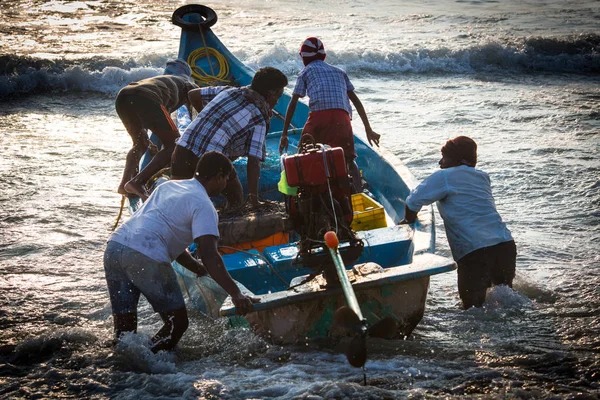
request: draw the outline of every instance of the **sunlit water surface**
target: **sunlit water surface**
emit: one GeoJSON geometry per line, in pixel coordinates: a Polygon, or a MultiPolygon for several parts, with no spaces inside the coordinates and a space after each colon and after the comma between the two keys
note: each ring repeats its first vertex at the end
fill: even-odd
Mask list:
{"type": "MultiPolygon", "coordinates": [[[[498,209],[515,237],[519,251],[515,291],[500,287],[490,291],[483,309],[460,310],[454,272],[432,278],[425,317],[407,341],[370,340],[366,387],[360,370],[350,367],[335,345],[317,342],[285,347],[271,345],[247,330],[227,329],[223,321],[210,321],[191,309],[191,325],[176,352],[153,355],[146,342],[161,323],[144,300],[140,307],[140,333],[128,336],[116,349],[112,345],[112,321],[102,266],[103,248],[119,210],[117,187],[130,141],[114,111],[114,95],[127,82],[159,73],[165,61],[177,52],[179,31],[167,21],[179,1],[12,1],[1,3],[0,44],[0,184],[0,396],[4,398],[254,398],[263,399],[488,397],[503,398],[598,398],[600,374],[599,225],[600,39],[596,28],[600,13],[597,2],[435,2],[219,1],[209,4],[220,16],[214,30],[236,55],[253,68],[271,64],[285,71],[292,85],[301,66],[296,50],[304,37],[317,34],[324,40],[329,61],[346,68],[384,146],[400,157],[420,180],[437,169],[440,147],[450,136],[469,135],[479,143],[479,166],[490,174],[498,209]]],[[[437,254],[450,255],[440,218],[437,222],[437,254]]],[[[358,119],[353,123],[360,136],[365,131],[358,119]]]]}

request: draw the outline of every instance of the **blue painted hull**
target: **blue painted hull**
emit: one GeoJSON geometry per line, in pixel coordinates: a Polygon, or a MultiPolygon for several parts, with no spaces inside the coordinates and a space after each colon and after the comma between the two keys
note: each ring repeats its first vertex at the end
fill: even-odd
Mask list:
{"type": "MultiPolygon", "coordinates": [[[[356,264],[374,262],[383,267],[388,275],[368,284],[369,300],[381,303],[377,307],[391,309],[386,303],[406,304],[392,312],[391,316],[402,322],[399,335],[408,335],[423,315],[430,276],[455,269],[456,265],[452,260],[433,255],[435,240],[432,207],[424,208],[413,225],[395,225],[404,217],[404,200],[416,183],[414,177],[399,159],[386,151],[374,149],[360,138],[355,136],[356,160],[374,198],[383,205],[389,221],[388,227],[358,232],[358,237],[365,241],[365,250],[356,264]],[[409,297],[404,298],[395,292],[402,292],[409,297]],[[381,298],[381,293],[391,293],[385,298],[381,298]]],[[[263,295],[262,300],[248,319],[255,330],[263,334],[277,330],[282,318],[272,317],[278,314],[289,321],[292,314],[315,314],[314,308],[323,309],[317,321],[308,322],[304,317],[297,318],[297,324],[278,337],[271,338],[284,344],[308,336],[328,336],[326,309],[337,306],[342,300],[334,290],[311,290],[299,297],[287,290],[290,281],[313,272],[294,261],[298,252],[296,242],[266,248],[260,253],[254,250],[223,255],[229,274],[255,295],[263,295]],[[307,306],[313,300],[313,306],[307,306]]],[[[272,200],[284,200],[277,189],[280,173],[278,146],[285,113],[291,97],[288,89],[277,104],[267,139],[267,160],[261,167],[260,196],[272,200]]],[[[209,28],[202,33],[182,30],[178,57],[187,60],[192,51],[206,46],[214,49],[223,55],[229,64],[231,80],[237,85],[249,85],[254,72],[229,52],[209,28]]],[[[214,316],[214,306],[208,307],[201,303],[209,301],[197,279],[175,262],[181,285],[193,304],[206,313],[214,316]]],[[[291,124],[300,129],[308,117],[309,109],[305,103],[299,102],[291,124]]],[[[216,58],[197,59],[196,66],[217,73],[219,67],[216,58]]],[[[244,158],[234,163],[243,185],[246,180],[246,166],[244,158]]],[[[289,153],[296,153],[300,134],[289,136],[289,153]]],[[[225,303],[220,315],[233,315],[232,305],[225,303]]],[[[201,22],[198,14],[188,14],[183,18],[191,22],[201,22]]],[[[222,301],[223,293],[219,293],[215,301],[222,301]]],[[[382,318],[381,312],[376,312],[373,318],[382,318]]],[[[373,310],[365,310],[365,316],[369,316],[373,310]]]]}

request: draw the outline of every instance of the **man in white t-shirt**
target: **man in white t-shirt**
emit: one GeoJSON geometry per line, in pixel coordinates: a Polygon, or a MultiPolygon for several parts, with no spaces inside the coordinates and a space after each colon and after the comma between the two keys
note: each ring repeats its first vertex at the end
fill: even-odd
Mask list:
{"type": "Polygon", "coordinates": [[[152,351],[170,350],[176,345],[188,327],[188,320],[183,296],[171,264],[174,259],[187,269],[200,276],[208,273],[232,298],[237,314],[244,315],[253,310],[252,303],[259,300],[243,295],[229,274],[217,249],[218,232],[218,216],[210,197],[221,193],[234,170],[231,161],[220,152],[211,151],[204,154],[198,163],[198,168],[194,179],[168,181],[158,186],[139,210],[110,236],[104,256],[104,266],[113,314],[115,333],[118,339],[123,332],[135,332],[137,328],[137,306],[140,294],[144,295],[155,311],[159,313],[165,324],[152,338],[152,351]],[[194,258],[187,249],[192,242],[196,243],[202,263],[194,258]]]}
{"type": "Polygon", "coordinates": [[[440,170],[435,172],[414,188],[406,199],[405,218],[401,223],[413,223],[421,207],[436,202],[444,224],[452,254],[458,265],[458,285],[459,295],[465,309],[472,306],[481,307],[485,300],[487,289],[493,285],[506,285],[511,287],[515,274],[516,254],[516,246],[511,234],[496,209],[488,174],[475,168],[477,161],[477,145],[471,138],[460,136],[446,142],[441,151],[440,170]]]}

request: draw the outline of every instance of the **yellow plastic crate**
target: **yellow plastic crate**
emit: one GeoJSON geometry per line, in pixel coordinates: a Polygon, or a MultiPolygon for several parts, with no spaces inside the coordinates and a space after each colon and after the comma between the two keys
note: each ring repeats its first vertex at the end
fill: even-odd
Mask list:
{"type": "Polygon", "coordinates": [[[354,231],[362,231],[385,227],[387,226],[384,209],[382,205],[363,193],[358,193],[351,196],[353,211],[353,219],[351,227],[354,231]]]}

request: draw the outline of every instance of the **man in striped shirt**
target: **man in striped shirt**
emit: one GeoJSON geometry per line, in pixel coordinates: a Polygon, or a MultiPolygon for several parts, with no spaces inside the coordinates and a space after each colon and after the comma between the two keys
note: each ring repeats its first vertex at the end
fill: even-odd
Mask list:
{"type": "MultiPolygon", "coordinates": [[[[224,154],[232,161],[240,157],[248,157],[247,170],[249,199],[252,205],[258,205],[258,184],[260,173],[260,162],[266,159],[266,147],[265,143],[273,108],[283,93],[284,88],[288,82],[286,76],[276,68],[264,67],[257,71],[250,86],[242,87],[233,87],[225,86],[200,88],[190,92],[190,99],[197,103],[202,101],[204,107],[197,117],[188,127],[176,144],[172,159],[172,179],[187,179],[192,178],[199,158],[208,151],[218,151],[224,154]]],[[[238,176],[234,170],[223,193],[227,196],[227,207],[243,203],[243,189],[238,176]]]]}
{"type": "Polygon", "coordinates": [[[302,44],[300,52],[305,67],[298,76],[291,100],[287,109],[279,149],[281,153],[288,145],[287,131],[290,124],[299,98],[308,95],[310,112],[309,117],[302,131],[302,135],[310,134],[319,143],[327,144],[332,147],[341,147],[344,151],[347,166],[352,178],[354,188],[357,192],[361,190],[360,176],[358,167],[354,161],[356,154],[354,146],[354,137],[351,123],[352,111],[350,100],[354,105],[364,125],[369,145],[379,145],[380,135],[373,131],[368,120],[364,107],[354,91],[354,87],[343,70],[325,62],[326,55],[323,44],[317,37],[309,37],[302,44]]]}

